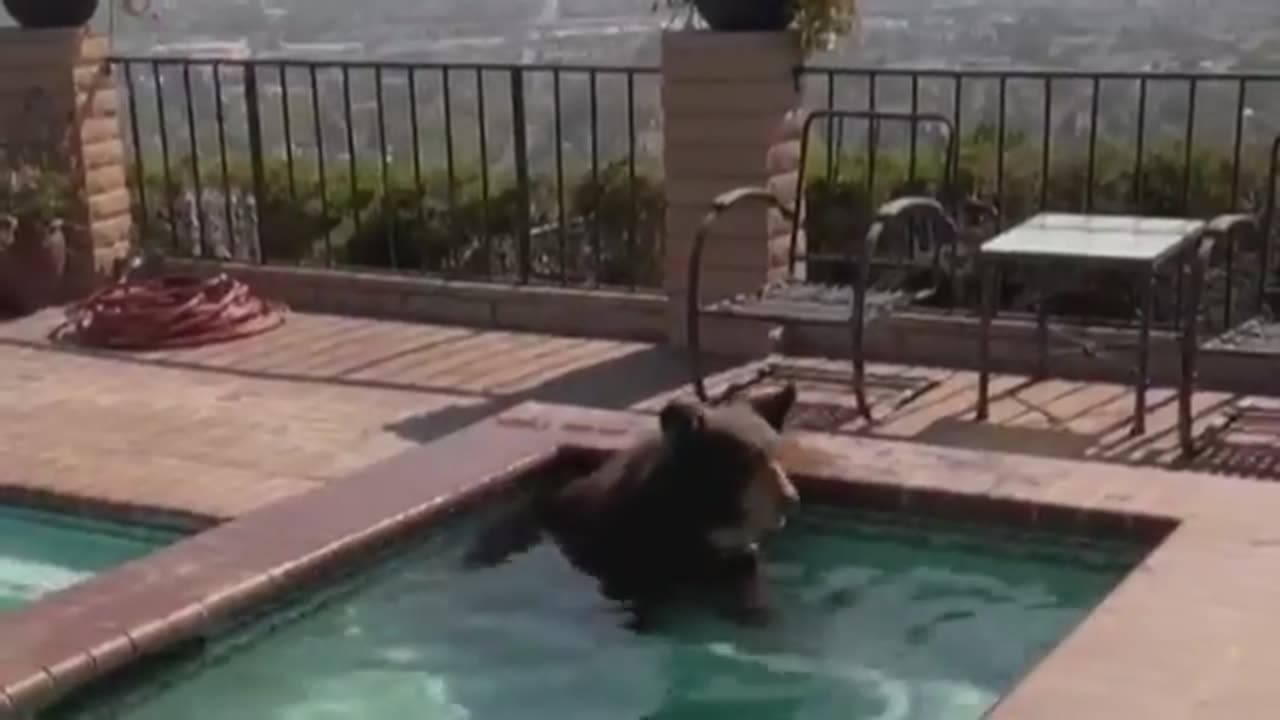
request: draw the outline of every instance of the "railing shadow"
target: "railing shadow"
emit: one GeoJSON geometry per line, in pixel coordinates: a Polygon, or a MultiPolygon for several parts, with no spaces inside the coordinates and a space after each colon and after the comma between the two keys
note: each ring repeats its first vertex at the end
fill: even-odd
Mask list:
{"type": "MultiPolygon", "coordinates": [[[[174,371],[299,384],[300,397],[316,386],[405,392],[427,396],[444,396],[468,400],[388,424],[385,429],[410,440],[427,442],[527,400],[620,410],[687,384],[687,363],[678,351],[643,343],[554,336],[520,332],[317,315],[295,315],[277,331],[229,343],[196,348],[140,352],[120,352],[87,348],[49,340],[47,335],[60,319],[53,309],[0,325],[0,346],[174,371]]],[[[729,360],[712,358],[717,372],[731,365],[729,360]]]]}
{"type": "MultiPolygon", "coordinates": [[[[1248,413],[1228,424],[1222,419],[1246,399],[1209,393],[1201,396],[1193,416],[1200,448],[1196,455],[1186,459],[1180,452],[1173,412],[1177,394],[1167,389],[1153,389],[1148,407],[1148,433],[1137,437],[1130,436],[1132,388],[1073,381],[1039,381],[1025,377],[1003,376],[993,397],[999,408],[988,423],[973,422],[975,389],[969,373],[934,370],[936,386],[904,407],[892,408],[893,388],[902,378],[886,377],[885,390],[872,405],[878,421],[868,425],[857,416],[852,400],[839,393],[847,389],[834,385],[819,388],[801,386],[801,397],[793,421],[794,429],[967,449],[1141,467],[1154,467],[1265,480],[1280,480],[1280,410],[1271,409],[1269,414],[1248,413]],[[1046,382],[1063,383],[1061,388],[1049,387],[1046,382]]],[[[713,379],[712,387],[733,382],[734,372],[713,379]]],[[[931,371],[918,368],[903,368],[907,374],[931,371]]]]}
{"type": "MultiPolygon", "coordinates": [[[[329,316],[301,315],[274,333],[226,344],[193,349],[130,353],[103,351],[53,343],[45,336],[58,320],[55,310],[0,324],[0,346],[175,371],[298,384],[304,397],[310,385],[416,393],[439,409],[400,419],[383,427],[386,431],[416,442],[427,442],[530,399],[602,409],[654,411],[669,398],[689,393],[685,359],[681,352],[654,345],[329,316]],[[459,403],[429,402],[428,396],[458,398],[459,403]]],[[[1004,408],[990,424],[972,422],[974,389],[965,372],[886,366],[871,369],[869,389],[878,420],[870,426],[858,419],[846,384],[801,382],[802,398],[793,426],[801,430],[859,435],[973,449],[1280,480],[1280,423],[1231,423],[1224,432],[1204,432],[1242,399],[1230,396],[1201,401],[1194,418],[1204,447],[1189,461],[1178,456],[1173,424],[1153,420],[1168,415],[1173,394],[1154,392],[1150,406],[1151,432],[1139,438],[1127,437],[1129,389],[1071,382],[1056,390],[1038,389],[1035,380],[1005,376],[994,398],[1004,408]],[[890,407],[902,387],[925,379],[936,385],[902,408],[890,407]]],[[[752,368],[719,357],[711,370],[711,386],[734,383],[752,368]]]]}
{"type": "MultiPolygon", "coordinates": [[[[491,397],[488,403],[466,407],[457,407],[410,417],[386,426],[388,430],[408,439],[425,443],[526,401],[538,401],[612,410],[632,409],[643,401],[687,388],[687,363],[682,353],[660,346],[646,346],[616,358],[584,367],[555,377],[527,390],[491,397]]],[[[712,361],[718,370],[732,366],[733,361],[720,357],[712,361]]]]}
{"type": "Polygon", "coordinates": [[[1234,425],[1222,432],[1205,432],[1243,398],[1230,396],[1197,408],[1192,421],[1200,428],[1198,453],[1188,458],[1180,453],[1175,422],[1156,422],[1152,419],[1170,415],[1167,411],[1177,400],[1172,392],[1149,406],[1149,425],[1155,425],[1150,432],[1138,437],[1129,436],[1130,418],[1125,416],[1084,432],[1073,425],[1112,403],[1127,403],[1130,394],[1121,388],[1117,393],[1068,413],[1057,412],[1052,407],[1055,403],[1070,404],[1070,397],[1054,397],[1038,403],[1018,399],[1028,410],[995,423],[973,423],[967,409],[938,419],[906,439],[916,442],[994,452],[1008,452],[1073,460],[1083,460],[1138,467],[1156,467],[1262,480],[1280,480],[1280,424],[1261,428],[1234,425]],[[1045,420],[1046,428],[1014,424],[1029,411],[1045,420]]]}
{"type": "Polygon", "coordinates": [[[1235,398],[1218,406],[1200,436],[1202,448],[1198,454],[1183,464],[1185,468],[1215,474],[1251,477],[1272,480],[1280,480],[1280,406],[1271,400],[1261,404],[1247,399],[1235,398]]]}

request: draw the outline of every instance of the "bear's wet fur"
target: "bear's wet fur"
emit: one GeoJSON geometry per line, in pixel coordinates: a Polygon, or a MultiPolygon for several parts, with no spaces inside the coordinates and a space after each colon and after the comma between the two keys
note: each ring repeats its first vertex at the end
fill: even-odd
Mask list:
{"type": "Polygon", "coordinates": [[[777,460],[783,424],[796,399],[795,387],[790,385],[767,394],[714,406],[676,400],[664,406],[658,419],[661,431],[614,456],[594,471],[537,493],[518,518],[508,518],[480,538],[469,559],[474,564],[492,564],[534,545],[545,530],[576,568],[597,578],[603,594],[630,607],[639,623],[660,605],[692,599],[709,601],[741,620],[760,620],[767,616],[759,554],[763,537],[780,527],[798,495],[777,460]]]}

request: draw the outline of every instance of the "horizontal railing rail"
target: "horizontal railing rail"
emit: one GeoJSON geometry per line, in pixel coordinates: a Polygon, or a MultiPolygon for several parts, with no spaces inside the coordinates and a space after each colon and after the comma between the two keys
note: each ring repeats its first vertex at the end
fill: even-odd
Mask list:
{"type": "Polygon", "coordinates": [[[1219,80],[1280,81],[1280,71],[1203,71],[1043,68],[939,66],[858,66],[806,65],[799,69],[802,74],[823,76],[833,74],[862,75],[872,74],[884,77],[958,77],[976,79],[1015,79],[1094,80],[1135,80],[1144,78],[1156,81],[1214,81],[1219,80]]]}

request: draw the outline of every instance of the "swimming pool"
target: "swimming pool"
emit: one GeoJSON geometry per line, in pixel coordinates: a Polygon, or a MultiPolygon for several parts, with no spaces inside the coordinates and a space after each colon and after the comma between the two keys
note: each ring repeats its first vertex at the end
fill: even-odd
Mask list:
{"type": "Polygon", "coordinates": [[[82,516],[0,505],[0,613],[22,607],[46,594],[75,584],[99,572],[146,554],[177,539],[179,533],[87,518],[82,516]]]}
{"type": "Polygon", "coordinates": [[[913,517],[808,505],[768,549],[778,620],[762,628],[742,628],[693,611],[670,618],[659,633],[641,636],[624,628],[624,617],[546,543],[496,568],[465,572],[458,561],[488,510],[461,513],[413,543],[323,589],[308,589],[218,632],[216,637],[125,675],[107,678],[41,715],[44,720],[276,718],[426,718],[448,720],[503,718],[689,718],[947,720],[978,718],[1097,603],[1142,558],[1146,545],[979,527],[913,517]]]}

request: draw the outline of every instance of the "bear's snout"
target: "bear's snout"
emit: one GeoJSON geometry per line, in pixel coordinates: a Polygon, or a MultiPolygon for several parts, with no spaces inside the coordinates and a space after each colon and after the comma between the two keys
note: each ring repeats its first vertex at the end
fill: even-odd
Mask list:
{"type": "Polygon", "coordinates": [[[740,553],[754,553],[765,536],[783,528],[788,514],[799,502],[799,494],[781,465],[775,461],[761,467],[742,488],[742,494],[739,500],[739,515],[734,524],[713,529],[707,536],[712,545],[723,552],[740,553]]]}

